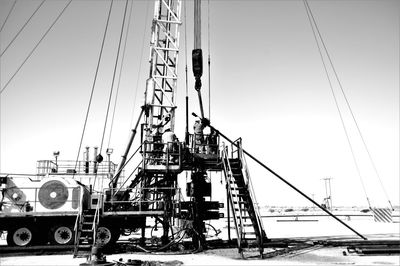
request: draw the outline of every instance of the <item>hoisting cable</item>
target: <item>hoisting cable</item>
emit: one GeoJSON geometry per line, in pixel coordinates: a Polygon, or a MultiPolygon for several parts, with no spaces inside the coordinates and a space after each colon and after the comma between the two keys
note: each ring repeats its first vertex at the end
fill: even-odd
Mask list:
{"type": "Polygon", "coordinates": [[[203,59],[201,45],[201,0],[194,0],[194,48],[192,51],[192,66],[193,72],[195,79],[195,90],[197,91],[198,95],[200,110],[201,114],[201,118],[205,118],[204,113],[201,92],[202,83],[201,82],[201,77],[203,73],[203,59]]]}
{"type": "Polygon", "coordinates": [[[8,20],[8,19],[14,8],[17,2],[17,0],[14,0],[14,1],[4,21],[0,29],[0,33],[1,33],[5,25],[8,20]]]}
{"type": "Polygon", "coordinates": [[[209,108],[208,112],[209,111],[208,119],[211,120],[211,76],[210,61],[211,55],[210,29],[210,0],[208,0],[207,5],[208,10],[207,14],[208,30],[208,93],[209,98],[208,100],[209,108]]]}
{"type": "MultiPolygon", "coordinates": [[[[102,137],[101,142],[98,158],[96,158],[96,162],[100,163],[104,160],[101,154],[106,130],[109,112],[111,104],[111,102],[114,86],[117,69],[119,59],[120,51],[125,24],[127,10],[128,4],[128,0],[126,0],[125,3],[124,13],[122,22],[120,35],[117,52],[114,68],[110,91],[105,118],[102,137]]],[[[95,182],[97,180],[96,179],[97,175],[95,178],[95,182]]]]}
{"type": "MultiPolygon", "coordinates": [[[[237,148],[242,150],[242,152],[248,156],[253,160],[287,185],[293,189],[305,198],[321,209],[323,211],[349,229],[361,238],[365,240],[367,240],[368,239],[356,231],[355,230],[325,208],[324,208],[319,204],[296,187],[289,182],[263,163],[248,152],[242,148],[236,143],[234,142],[210,124],[210,121],[207,119],[200,119],[202,120],[202,124],[209,127],[226,140],[237,148]]],[[[192,114],[192,115],[199,118],[197,114],[193,113],[192,114]]]]}
{"type": "Polygon", "coordinates": [[[114,106],[113,109],[111,122],[109,135],[107,147],[109,148],[111,139],[114,122],[115,114],[119,92],[121,78],[122,74],[122,70],[124,62],[126,49],[127,40],[128,38],[130,25],[131,17],[132,13],[133,1],[131,1],[130,9],[128,19],[127,27],[126,32],[123,49],[121,62],[119,72],[118,82],[116,94],[114,102],[114,106]]]}
{"type": "Polygon", "coordinates": [[[392,210],[394,210],[392,204],[385,188],[379,174],[373,159],[363,136],[359,127],[353,111],[351,107],[348,99],[345,93],[342,85],[339,78],[330,56],[327,48],[318,27],[310,7],[307,1],[308,0],[305,0],[306,7],[309,11],[310,14],[313,21],[319,37],[323,46],[330,64],[343,96],[345,100],[347,106],[350,112],[352,118],[359,134],[362,141],[364,147],[367,153],[372,166],[377,177],[380,183],[382,189],[385,195],[392,210]]]}
{"type": "Polygon", "coordinates": [[[27,61],[32,55],[37,48],[53,27],[65,11],[68,7],[71,4],[72,0],[69,0],[65,7],[64,7],[60,13],[54,21],[34,47],[22,63],[8,81],[2,89],[1,88],[0,95],[5,90],[10,83],[20,70],[27,61]]]}
{"type": "Polygon", "coordinates": [[[338,111],[342,126],[344,130],[345,134],[352,156],[358,176],[362,185],[363,190],[369,207],[371,207],[370,201],[366,191],[366,188],[356,159],[353,147],[350,140],[350,136],[349,135],[338,103],[337,98],[333,89],[333,87],[325,61],[322,52],[314,27],[318,30],[316,23],[313,24],[312,20],[311,19],[310,14],[312,15],[311,11],[309,8],[306,0],[302,0],[306,8],[307,16],[309,20],[310,24],[319,52],[323,65],[329,84],[332,95],[333,96],[337,111],[338,111]]]}
{"type": "Polygon", "coordinates": [[[184,41],[185,47],[184,51],[185,63],[185,98],[186,116],[186,120],[185,137],[185,141],[186,145],[189,145],[189,125],[188,127],[189,121],[189,105],[188,86],[188,66],[187,47],[188,49],[187,42],[187,19],[186,21],[187,16],[186,5],[187,1],[184,1],[184,37],[185,35],[184,41]]]}
{"type": "Polygon", "coordinates": [[[93,82],[90,96],[85,118],[82,132],[79,146],[77,155],[74,169],[75,171],[73,172],[76,172],[76,170],[79,159],[80,152],[85,132],[89,113],[92,101],[96,83],[100,64],[102,56],[105,40],[108,27],[109,23],[110,16],[113,4],[113,0],[112,0],[109,7],[107,19],[103,36],[101,47],[98,58],[95,74],[93,82]]]}
{"type": "Polygon", "coordinates": [[[1,51],[0,57],[3,56],[3,55],[12,44],[19,35],[24,29],[26,26],[37,12],[39,10],[46,0],[42,0],[42,1],[32,14],[28,19],[17,33],[6,47],[2,52],[1,51]]]}
{"type": "Polygon", "coordinates": [[[130,129],[132,128],[134,120],[134,116],[136,108],[136,104],[137,94],[139,86],[140,77],[141,73],[142,65],[144,51],[145,41],[145,35],[147,31],[148,27],[147,28],[148,22],[147,24],[149,9],[149,3],[152,3],[149,1],[147,1],[146,5],[146,9],[144,23],[145,25],[142,36],[142,44],[140,54],[139,66],[138,71],[136,83],[132,109],[131,114],[131,118],[130,129]]]}

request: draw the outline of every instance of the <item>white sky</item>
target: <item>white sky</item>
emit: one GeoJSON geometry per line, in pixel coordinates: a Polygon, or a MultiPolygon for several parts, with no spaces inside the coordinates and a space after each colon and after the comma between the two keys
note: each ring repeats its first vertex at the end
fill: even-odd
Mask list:
{"type": "MultiPolygon", "coordinates": [[[[325,193],[322,178],[332,177],[333,203],[337,205],[366,205],[365,198],[327,81],[302,1],[224,1],[210,0],[211,80],[211,120],[213,125],[232,138],[243,137],[244,148],[309,195],[314,194],[317,201],[321,201],[325,193]]],[[[93,79],[108,9],[109,1],[75,0],[7,88],[1,96],[1,173],[34,173],[36,160],[52,158],[52,151],[61,150],[60,159],[75,160],[93,79]]],[[[354,1],[308,1],[311,7],[347,96],[385,187],[393,203],[399,204],[399,34],[400,2],[384,0],[354,1]]],[[[132,108],[135,103],[135,120],[143,100],[145,81],[148,75],[149,36],[154,1],[133,1],[133,9],[111,145],[114,149],[113,160],[118,162],[127,141],[131,120],[132,108]]],[[[123,11],[124,1],[118,0],[114,5],[86,136],[83,145],[96,146],[100,143],[123,11]]],[[[1,59],[0,84],[4,86],[64,6],[66,1],[48,0],[1,59]]],[[[261,205],[303,205],[307,204],[272,176],[249,162],[257,197],[261,205]]],[[[385,197],[342,101],[340,97],[341,104],[367,190],[373,204],[385,204],[385,197]]],[[[1,51],[9,43],[40,2],[36,0],[19,0],[0,35],[1,51]]],[[[178,92],[177,136],[183,139],[185,82],[184,77],[184,27],[181,27],[181,45],[178,92]]],[[[189,56],[192,48],[192,1],[188,1],[187,14],[187,32],[189,56]]],[[[207,58],[207,1],[203,1],[203,53],[207,58]]],[[[14,1],[0,0],[0,26],[14,1]]],[[[192,111],[199,112],[190,71],[189,87],[192,111]]],[[[208,114],[207,68],[203,80],[203,94],[208,114]]]]}

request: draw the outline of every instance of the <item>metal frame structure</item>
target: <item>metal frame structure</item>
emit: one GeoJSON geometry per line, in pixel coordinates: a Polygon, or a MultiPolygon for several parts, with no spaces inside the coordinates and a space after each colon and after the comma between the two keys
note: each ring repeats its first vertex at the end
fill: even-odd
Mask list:
{"type": "Polygon", "coordinates": [[[145,105],[146,109],[145,116],[145,135],[147,141],[152,141],[152,136],[162,130],[165,125],[163,122],[170,123],[170,127],[173,132],[174,128],[174,114],[176,107],[175,102],[175,98],[177,86],[177,68],[179,49],[179,28],[181,24],[181,0],[156,0],[155,4],[150,46],[150,75],[146,85],[145,99],[146,99],[145,105]]]}

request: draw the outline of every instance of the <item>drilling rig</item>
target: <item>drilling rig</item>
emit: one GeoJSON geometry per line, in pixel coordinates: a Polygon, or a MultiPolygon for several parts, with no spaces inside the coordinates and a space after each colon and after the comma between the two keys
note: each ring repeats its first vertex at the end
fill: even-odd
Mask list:
{"type": "MultiPolygon", "coordinates": [[[[198,251],[206,248],[205,229],[205,221],[223,218],[223,214],[218,211],[224,204],[217,201],[210,201],[212,182],[211,172],[224,172],[228,197],[228,203],[231,207],[232,215],[238,237],[238,245],[240,253],[243,246],[251,241],[255,242],[262,253],[263,240],[266,238],[260,217],[254,202],[247,169],[240,146],[230,156],[226,146],[221,146],[218,131],[211,129],[209,134],[203,134],[203,130],[209,125],[209,121],[204,115],[201,93],[201,79],[203,72],[203,59],[201,45],[201,0],[194,0],[194,48],[192,52],[192,67],[195,80],[195,89],[198,95],[201,117],[197,118],[192,134],[188,129],[188,101],[186,97],[186,125],[185,140],[181,143],[176,137],[175,132],[176,93],[178,77],[177,70],[179,51],[179,37],[181,21],[181,10],[182,2],[178,0],[160,1],[156,0],[155,5],[150,44],[150,73],[146,82],[145,101],[136,124],[132,132],[118,169],[110,182],[110,189],[106,194],[106,201],[109,201],[111,210],[118,209],[122,210],[125,203],[138,206],[141,217],[155,217],[156,222],[161,223],[163,230],[161,241],[163,245],[167,245],[172,221],[178,220],[179,225],[191,223],[192,244],[198,251]],[[130,184],[125,187],[118,187],[119,174],[125,167],[136,132],[140,132],[140,151],[142,159],[130,184]],[[184,172],[190,175],[190,180],[186,185],[186,195],[191,200],[183,202],[178,185],[178,179],[184,172]]],[[[144,226],[141,234],[146,235],[144,226]]]]}
{"type": "Polygon", "coordinates": [[[186,95],[186,125],[184,141],[179,141],[175,134],[176,95],[178,78],[178,70],[182,0],[155,0],[150,45],[150,69],[145,88],[145,100],[118,167],[109,160],[112,150],[107,149],[108,161],[104,162],[96,147],[93,161],[89,161],[89,147],[85,154],[85,161],[76,163],[72,170],[66,165],[66,172],[61,172],[63,166],[57,159],[59,152],[55,153],[56,161],[40,161],[35,181],[30,177],[22,177],[23,182],[19,183],[14,175],[0,176],[0,186],[3,196],[0,202],[0,230],[8,231],[7,242],[11,245],[24,247],[38,240],[57,245],[74,244],[74,257],[91,257],[94,249],[101,247],[111,248],[121,235],[141,229],[140,249],[146,249],[146,228],[157,228],[158,223],[162,225],[162,234],[157,250],[165,250],[177,242],[177,235],[182,240],[182,234],[191,237],[191,245],[198,251],[207,248],[205,221],[225,218],[220,211],[224,204],[220,202],[211,200],[214,173],[223,173],[227,195],[226,208],[229,236],[231,220],[233,221],[238,249],[242,256],[246,247],[257,247],[262,257],[264,244],[268,240],[260,216],[245,156],[252,159],[300,194],[361,237],[366,239],[242,148],[242,138],[232,141],[211,125],[204,113],[202,97],[203,54],[201,46],[201,0],[194,0],[194,46],[192,52],[192,69],[194,80],[194,88],[197,93],[200,115],[192,113],[196,118],[193,132],[189,132],[189,101],[186,95]],[[125,179],[124,174],[133,158],[140,158],[139,162],[125,179]],[[183,196],[178,181],[186,177],[186,200],[183,196]],[[141,142],[136,149],[131,149],[138,132],[141,142]],[[49,227],[51,228],[49,237],[42,236],[49,227]],[[206,135],[204,129],[210,129],[206,135]],[[102,186],[106,182],[109,187],[102,186]]]}

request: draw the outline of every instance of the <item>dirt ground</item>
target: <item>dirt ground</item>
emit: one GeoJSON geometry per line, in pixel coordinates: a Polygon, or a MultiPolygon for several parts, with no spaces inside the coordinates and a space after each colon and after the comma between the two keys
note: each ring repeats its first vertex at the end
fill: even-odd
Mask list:
{"type": "MultiPolygon", "coordinates": [[[[108,255],[105,259],[109,262],[115,262],[121,259],[125,262],[129,260],[138,260],[152,262],[143,265],[175,266],[176,265],[400,265],[400,256],[396,255],[388,256],[363,256],[348,254],[346,256],[342,254],[346,249],[342,247],[323,247],[313,246],[315,247],[274,257],[261,259],[257,257],[257,252],[249,252],[245,253],[246,258],[242,259],[238,253],[237,249],[220,249],[208,250],[200,253],[180,255],[176,254],[152,254],[144,253],[124,254],[108,255]]],[[[54,265],[72,265],[78,265],[87,261],[83,258],[73,259],[71,255],[53,255],[49,256],[33,256],[0,258],[0,266],[23,265],[41,265],[45,266],[54,265]]],[[[273,250],[266,250],[265,253],[271,252],[273,250]]]]}

